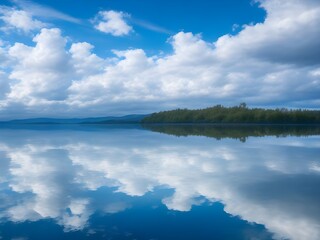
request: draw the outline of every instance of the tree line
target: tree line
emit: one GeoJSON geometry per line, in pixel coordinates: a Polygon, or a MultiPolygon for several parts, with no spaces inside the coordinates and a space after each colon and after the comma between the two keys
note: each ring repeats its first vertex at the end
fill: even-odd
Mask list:
{"type": "Polygon", "coordinates": [[[259,124],[320,124],[320,111],[316,110],[296,109],[279,108],[275,109],[252,108],[248,108],[245,103],[242,103],[237,106],[230,107],[226,107],[219,105],[202,109],[197,109],[193,110],[187,109],[179,109],[154,113],[142,119],[142,123],[228,123],[259,124]]]}

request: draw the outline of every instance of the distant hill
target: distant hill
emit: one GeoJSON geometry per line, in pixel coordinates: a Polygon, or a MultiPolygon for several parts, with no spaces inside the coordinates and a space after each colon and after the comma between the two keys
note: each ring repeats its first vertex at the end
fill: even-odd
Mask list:
{"type": "Polygon", "coordinates": [[[129,115],[117,117],[110,116],[108,117],[86,118],[72,118],[68,119],[48,118],[43,118],[21,119],[8,121],[4,121],[0,122],[0,124],[105,124],[136,123],[140,123],[142,119],[149,115],[137,114],[132,114],[134,115],[129,115]]]}

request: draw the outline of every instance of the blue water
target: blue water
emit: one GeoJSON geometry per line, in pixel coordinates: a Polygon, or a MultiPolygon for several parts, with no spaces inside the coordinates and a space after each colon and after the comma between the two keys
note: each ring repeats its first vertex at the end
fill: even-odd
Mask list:
{"type": "Polygon", "coordinates": [[[259,137],[255,134],[247,136],[245,142],[227,135],[219,138],[200,136],[188,136],[180,137],[159,132],[153,132],[138,126],[24,126],[14,127],[0,127],[0,239],[117,239],[160,240],[183,239],[227,239],[238,240],[271,239],[320,240],[320,136],[312,134],[285,136],[280,137],[266,134],[259,137]]]}

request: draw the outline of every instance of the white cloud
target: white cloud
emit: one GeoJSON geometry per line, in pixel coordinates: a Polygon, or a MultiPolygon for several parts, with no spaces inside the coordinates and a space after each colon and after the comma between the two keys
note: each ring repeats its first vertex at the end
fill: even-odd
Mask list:
{"type": "Polygon", "coordinates": [[[2,20],[3,21],[5,25],[1,29],[5,31],[12,29],[14,29],[22,31],[26,33],[30,32],[31,31],[39,29],[45,26],[45,24],[40,21],[33,18],[32,15],[27,12],[22,10],[18,10],[13,8],[5,7],[0,6],[0,20],[2,20]]]}
{"type": "Polygon", "coordinates": [[[15,100],[31,101],[35,98],[47,100],[61,100],[66,98],[66,92],[71,83],[71,76],[68,74],[73,70],[72,66],[69,62],[69,56],[64,49],[66,42],[65,38],[62,37],[59,29],[42,29],[40,34],[37,35],[33,40],[36,44],[34,48],[20,43],[17,43],[9,49],[9,55],[16,60],[16,62],[10,75],[11,79],[16,80],[15,84],[11,85],[11,91],[8,98],[15,100]]]}
{"type": "Polygon", "coordinates": [[[222,36],[215,44],[217,57],[222,61],[236,62],[241,61],[245,58],[252,58],[264,61],[277,62],[287,64],[296,64],[300,65],[319,64],[320,60],[320,53],[318,39],[320,35],[320,29],[317,27],[320,21],[320,5],[314,1],[310,0],[304,1],[297,0],[285,1],[274,0],[270,1],[261,1],[261,6],[267,11],[267,16],[264,22],[253,25],[248,25],[238,34],[234,36],[228,35],[222,36]]]}
{"type": "Polygon", "coordinates": [[[85,42],[80,42],[82,43],[75,43],[71,45],[70,51],[73,65],[76,70],[77,74],[83,78],[103,71],[106,63],[104,59],[100,58],[96,55],[91,53],[92,50],[94,46],[90,44],[85,42]]]}
{"type": "Polygon", "coordinates": [[[109,11],[100,11],[93,21],[94,25],[95,28],[100,31],[106,33],[110,34],[114,36],[122,36],[127,35],[134,30],[132,28],[126,21],[126,17],[128,19],[129,15],[123,12],[119,12],[111,10],[109,11]]]}

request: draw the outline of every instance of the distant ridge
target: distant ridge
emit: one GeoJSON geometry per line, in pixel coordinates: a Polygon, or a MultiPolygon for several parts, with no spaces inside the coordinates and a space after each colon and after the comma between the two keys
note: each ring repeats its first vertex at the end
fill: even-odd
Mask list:
{"type": "Polygon", "coordinates": [[[125,124],[132,123],[140,123],[142,119],[149,115],[143,114],[133,114],[131,115],[127,115],[118,117],[110,116],[106,117],[86,118],[72,118],[68,119],[58,118],[37,118],[25,119],[21,119],[6,121],[0,121],[0,124],[114,124],[127,123],[125,124]]]}

